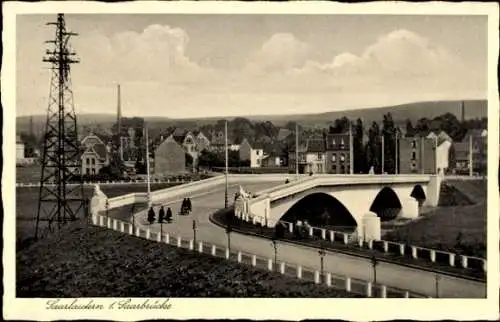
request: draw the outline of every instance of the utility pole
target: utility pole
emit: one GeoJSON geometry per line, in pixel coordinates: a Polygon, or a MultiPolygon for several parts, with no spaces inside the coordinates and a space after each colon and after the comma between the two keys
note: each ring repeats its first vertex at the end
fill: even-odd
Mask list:
{"type": "Polygon", "coordinates": [[[421,148],[420,146],[421,154],[421,163],[420,161],[421,166],[421,170],[422,174],[425,174],[425,141],[424,137],[421,137],[421,148]]]}
{"type": "Polygon", "coordinates": [[[352,127],[352,123],[353,122],[349,121],[349,145],[350,153],[349,151],[350,167],[350,173],[351,175],[354,174],[354,161],[353,146],[353,142],[352,127]]]}
{"type": "Polygon", "coordinates": [[[85,202],[83,192],[81,151],[78,136],[77,120],[74,108],[72,85],[70,71],[71,64],[79,63],[79,59],[69,45],[70,37],[78,35],[67,30],[64,14],[57,14],[57,21],[46,23],[56,27],[54,40],[45,41],[53,45],[52,49],[47,50],[43,61],[51,64],[51,75],[49,99],[44,137],[38,205],[34,238],[39,239],[40,221],[46,222],[46,231],[50,231],[52,222],[56,221],[59,227],[65,222],[75,220],[77,215],[84,207],[85,202]],[[69,185],[72,181],[77,181],[77,184],[69,185]]]}
{"type": "Polygon", "coordinates": [[[298,124],[296,121],[296,145],[295,143],[296,149],[296,177],[297,181],[299,177],[299,151],[298,153],[299,147],[299,143],[298,124]]]}
{"type": "Polygon", "coordinates": [[[385,170],[385,156],[384,154],[385,150],[384,141],[384,137],[382,133],[381,140],[381,145],[382,155],[381,170],[381,174],[384,174],[385,170]]]}
{"type": "Polygon", "coordinates": [[[435,140],[435,148],[434,152],[435,162],[435,174],[438,175],[439,175],[438,168],[438,138],[436,135],[435,140]]]}
{"type": "Polygon", "coordinates": [[[277,241],[276,237],[273,237],[272,239],[272,243],[274,250],[274,265],[276,271],[277,269],[277,241]]]}
{"type": "Polygon", "coordinates": [[[473,150],[472,152],[473,146],[472,139],[472,135],[470,135],[469,138],[469,176],[472,177],[473,175],[473,150]]]}
{"type": "Polygon", "coordinates": [[[227,123],[227,119],[225,122],[225,193],[224,206],[227,210],[228,206],[228,136],[227,123]]]}
{"type": "Polygon", "coordinates": [[[145,132],[146,150],[146,154],[145,158],[147,174],[147,194],[148,208],[152,206],[151,192],[150,183],[150,173],[149,154],[149,148],[148,129],[146,123],[145,126],[145,132]]]}
{"type": "Polygon", "coordinates": [[[399,135],[399,131],[396,131],[395,136],[395,174],[398,174],[399,157],[398,153],[399,147],[399,143],[398,139],[399,135]]]}

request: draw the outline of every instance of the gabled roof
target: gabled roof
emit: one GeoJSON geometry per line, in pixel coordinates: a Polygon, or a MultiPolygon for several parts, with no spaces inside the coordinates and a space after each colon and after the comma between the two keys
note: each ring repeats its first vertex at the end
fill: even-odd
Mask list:
{"type": "Polygon", "coordinates": [[[88,147],[85,151],[84,154],[89,153],[95,153],[98,157],[98,158],[102,160],[107,158],[107,149],[106,145],[102,144],[103,143],[99,143],[88,147]]]}
{"type": "Polygon", "coordinates": [[[326,150],[326,143],[324,139],[311,139],[307,141],[307,152],[325,152],[326,150]]]}
{"type": "Polygon", "coordinates": [[[81,144],[86,144],[84,143],[88,140],[95,140],[99,143],[104,144],[104,143],[100,137],[95,134],[91,132],[91,133],[83,138],[81,142],[81,144]]]}
{"type": "Polygon", "coordinates": [[[278,133],[277,138],[278,141],[282,141],[286,139],[289,136],[293,134],[290,130],[285,128],[281,128],[278,133]]]}
{"type": "Polygon", "coordinates": [[[263,149],[264,147],[264,143],[260,141],[253,140],[248,138],[244,138],[240,144],[241,146],[246,140],[252,149],[263,149]]]}

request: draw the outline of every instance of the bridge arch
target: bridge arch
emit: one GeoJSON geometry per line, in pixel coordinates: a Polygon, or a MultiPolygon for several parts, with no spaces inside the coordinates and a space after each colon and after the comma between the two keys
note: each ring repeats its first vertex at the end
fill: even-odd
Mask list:
{"type": "Polygon", "coordinates": [[[419,206],[422,206],[426,199],[426,195],[422,186],[418,184],[416,185],[415,185],[410,195],[412,197],[418,201],[419,206]]]}
{"type": "Polygon", "coordinates": [[[391,187],[385,186],[378,193],[375,198],[370,207],[370,211],[375,213],[379,217],[381,221],[387,221],[395,219],[401,210],[402,208],[402,204],[397,194],[391,187]]]}
{"type": "Polygon", "coordinates": [[[322,192],[314,192],[303,197],[293,205],[281,216],[280,220],[291,222],[303,221],[307,220],[310,225],[318,227],[330,227],[335,230],[353,231],[357,228],[357,223],[354,217],[342,202],[330,194],[322,192]]]}

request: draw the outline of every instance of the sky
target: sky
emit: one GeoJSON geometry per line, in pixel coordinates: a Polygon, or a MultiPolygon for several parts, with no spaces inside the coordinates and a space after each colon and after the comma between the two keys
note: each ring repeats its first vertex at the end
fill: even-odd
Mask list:
{"type": "MultiPolygon", "coordinates": [[[[185,14],[168,15],[162,14],[75,14],[66,16],[67,28],[79,34],[71,39],[71,45],[82,62],[72,66],[71,73],[76,113],[116,113],[117,99],[116,85],[121,84],[122,116],[156,116],[176,118],[315,113],[370,107],[378,107],[420,101],[478,99],[487,99],[487,16],[389,15],[303,15],[249,14],[245,15],[185,14]]],[[[16,47],[17,115],[46,114],[50,76],[47,63],[42,62],[45,51],[51,47],[43,41],[55,38],[54,27],[45,24],[56,19],[55,15],[37,15],[17,15],[16,47]]]]}

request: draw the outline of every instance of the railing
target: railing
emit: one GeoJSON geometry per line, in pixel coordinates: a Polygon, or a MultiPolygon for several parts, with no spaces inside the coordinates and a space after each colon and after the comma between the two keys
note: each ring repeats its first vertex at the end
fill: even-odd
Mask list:
{"type": "MultiPolygon", "coordinates": [[[[364,240],[358,237],[356,233],[349,233],[336,231],[324,228],[319,228],[308,225],[303,227],[307,227],[309,235],[309,237],[324,240],[328,240],[333,243],[338,242],[372,250],[376,250],[388,254],[397,254],[403,256],[411,256],[414,260],[420,259],[447,266],[464,268],[465,269],[474,269],[480,271],[486,272],[487,268],[487,260],[479,257],[456,254],[455,253],[412,245],[397,242],[381,240],[377,241],[373,240],[364,240]]],[[[241,219],[257,224],[265,225],[266,219],[261,216],[242,216],[241,219]]],[[[283,221],[278,221],[288,227],[288,232],[293,233],[295,223],[283,221]]]]}
{"type": "Polygon", "coordinates": [[[167,233],[161,234],[131,223],[100,215],[94,215],[92,218],[92,223],[97,226],[103,227],[138,237],[182,248],[186,248],[196,252],[230,260],[243,264],[250,265],[257,268],[280,272],[281,274],[291,276],[308,281],[312,281],[317,284],[323,283],[330,287],[368,297],[395,298],[420,298],[424,296],[407,291],[353,278],[345,276],[336,275],[329,272],[321,272],[312,268],[296,264],[280,261],[275,262],[274,259],[264,257],[214,244],[198,241],[195,246],[193,239],[185,239],[180,236],[176,236],[167,233]]]}

